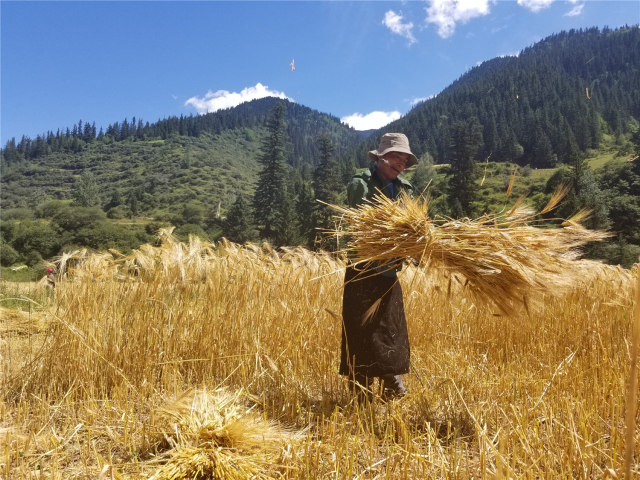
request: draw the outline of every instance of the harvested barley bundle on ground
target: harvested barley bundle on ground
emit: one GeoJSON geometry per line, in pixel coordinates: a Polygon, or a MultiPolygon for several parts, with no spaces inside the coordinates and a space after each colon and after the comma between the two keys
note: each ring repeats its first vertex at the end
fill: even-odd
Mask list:
{"type": "MultiPolygon", "coordinates": [[[[588,215],[582,211],[571,219],[563,222],[561,228],[537,228],[531,225],[537,215],[523,204],[521,198],[508,213],[485,215],[475,220],[467,219],[457,220],[442,217],[428,218],[428,200],[414,199],[405,194],[395,201],[385,196],[376,196],[372,202],[358,208],[333,207],[341,214],[339,226],[331,232],[338,237],[348,236],[348,243],[344,251],[352,260],[364,267],[374,262],[382,263],[406,259],[424,267],[446,269],[449,273],[461,276],[463,284],[469,288],[481,302],[491,301],[506,315],[515,315],[521,306],[527,308],[527,295],[536,292],[552,292],[571,285],[581,264],[576,261],[579,256],[578,248],[587,242],[601,240],[609,236],[607,233],[587,230],[578,223],[588,215]]],[[[565,194],[560,189],[541,213],[546,213],[554,208],[565,194]]]]}
{"type": "Polygon", "coordinates": [[[151,437],[151,445],[147,449],[165,452],[152,462],[161,461],[165,463],[149,478],[157,480],[200,479],[223,480],[268,480],[282,477],[281,469],[283,446],[301,435],[280,428],[273,422],[268,422],[244,403],[242,391],[232,393],[222,390],[212,392],[205,390],[189,390],[158,412],[151,437]]]}

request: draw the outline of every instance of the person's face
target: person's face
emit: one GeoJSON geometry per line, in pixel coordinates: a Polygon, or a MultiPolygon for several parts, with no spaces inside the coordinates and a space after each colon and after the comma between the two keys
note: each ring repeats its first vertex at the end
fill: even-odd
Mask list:
{"type": "Polygon", "coordinates": [[[395,180],[400,173],[405,170],[409,158],[409,154],[398,152],[387,152],[385,155],[378,157],[378,172],[385,180],[390,181],[395,180]]]}

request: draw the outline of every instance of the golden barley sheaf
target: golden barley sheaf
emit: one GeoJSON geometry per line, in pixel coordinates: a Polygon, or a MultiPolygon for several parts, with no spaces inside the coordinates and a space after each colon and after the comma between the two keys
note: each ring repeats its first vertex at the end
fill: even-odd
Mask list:
{"type": "MultiPolygon", "coordinates": [[[[462,282],[474,295],[477,303],[493,303],[504,315],[515,316],[522,307],[528,308],[527,299],[537,295],[563,292],[574,285],[576,279],[597,268],[597,262],[576,261],[580,254],[579,248],[588,242],[602,240],[612,235],[606,232],[587,230],[579,224],[589,213],[582,211],[562,223],[561,228],[537,228],[538,215],[525,205],[521,197],[507,213],[487,214],[475,219],[428,218],[429,199],[421,198],[413,199],[404,192],[397,200],[379,195],[358,208],[333,207],[340,215],[336,228],[329,232],[335,236],[348,238],[348,244],[342,251],[365,270],[367,265],[403,261],[412,262],[428,271],[443,270],[462,282]]],[[[560,189],[539,214],[550,212],[566,193],[566,189],[560,189]]]]}
{"type": "Polygon", "coordinates": [[[264,480],[280,476],[282,469],[282,451],[292,442],[301,440],[305,434],[281,428],[274,421],[268,422],[244,402],[242,390],[232,393],[224,390],[210,391],[204,389],[190,389],[156,411],[156,420],[148,442],[143,448],[161,453],[155,458],[162,461],[162,466],[151,476],[149,480],[170,480],[199,478],[220,480],[227,479],[259,479],[264,480]]]}

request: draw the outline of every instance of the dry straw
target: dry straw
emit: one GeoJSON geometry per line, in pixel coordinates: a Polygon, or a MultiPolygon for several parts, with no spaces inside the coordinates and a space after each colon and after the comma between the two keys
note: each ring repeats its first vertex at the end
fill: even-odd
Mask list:
{"type": "MultiPolygon", "coordinates": [[[[9,429],[0,429],[0,477],[5,478],[216,478],[295,478],[343,480],[385,478],[400,480],[431,478],[622,478],[625,445],[624,436],[625,380],[628,374],[632,299],[632,274],[619,268],[594,263],[569,294],[545,299],[545,308],[507,322],[474,303],[469,290],[442,269],[429,271],[409,266],[401,274],[415,375],[406,377],[411,393],[399,402],[356,409],[335,366],[341,331],[340,315],[343,260],[293,247],[280,255],[265,247],[225,243],[214,245],[194,239],[182,245],[167,233],[162,244],[126,256],[78,252],[56,266],[56,272],[67,266],[47,304],[46,328],[39,336],[7,333],[10,382],[0,386],[0,415],[9,429]],[[268,419],[310,430],[301,441],[279,432],[268,419]],[[197,386],[199,391],[182,396],[177,392],[197,386]],[[233,393],[235,389],[252,394],[254,398],[233,393]],[[165,403],[166,395],[180,400],[165,403]],[[224,384],[227,393],[215,389],[224,384]]],[[[16,297],[13,285],[1,281],[6,297],[16,297]]],[[[5,334],[8,316],[0,311],[0,333],[5,334]]]]}
{"type": "Polygon", "coordinates": [[[555,208],[567,192],[567,187],[562,187],[554,195],[547,206],[538,214],[525,205],[521,197],[507,213],[488,214],[476,219],[428,218],[429,199],[413,199],[405,193],[395,201],[379,194],[359,208],[332,207],[341,214],[340,225],[330,232],[339,237],[347,235],[349,239],[345,252],[354,262],[363,266],[403,260],[408,260],[430,269],[444,269],[461,281],[480,302],[491,301],[503,314],[516,315],[522,306],[528,308],[527,297],[534,293],[552,293],[573,284],[576,278],[577,270],[589,266],[584,262],[577,262],[579,247],[588,242],[602,240],[610,235],[604,232],[587,230],[579,224],[588,216],[588,212],[582,211],[562,223],[561,228],[538,228],[531,225],[539,221],[538,216],[555,208]]]}
{"type": "Polygon", "coordinates": [[[635,300],[631,341],[631,353],[630,351],[631,363],[628,378],[628,384],[626,408],[625,463],[624,468],[625,474],[625,478],[631,479],[631,469],[634,458],[634,453],[636,429],[636,421],[638,374],[638,360],[640,345],[640,267],[636,272],[636,279],[635,300]]]}
{"type": "Polygon", "coordinates": [[[162,452],[157,460],[164,463],[150,479],[155,480],[199,479],[264,480],[280,477],[281,454],[286,442],[301,436],[279,428],[274,422],[269,422],[246,406],[242,390],[232,393],[222,390],[212,391],[191,389],[156,412],[158,420],[155,424],[150,446],[153,450],[162,452]]]}

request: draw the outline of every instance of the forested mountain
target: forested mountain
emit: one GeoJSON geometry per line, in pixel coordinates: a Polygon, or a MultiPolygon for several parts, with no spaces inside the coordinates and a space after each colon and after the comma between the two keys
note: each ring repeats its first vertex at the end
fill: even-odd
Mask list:
{"type": "MultiPolygon", "coordinates": [[[[223,210],[239,191],[252,193],[258,169],[257,160],[269,112],[279,100],[270,97],[245,103],[233,108],[203,115],[164,119],[152,124],[134,119],[115,123],[96,133],[95,124],[79,122],[71,128],[39,135],[33,140],[24,136],[20,141],[10,140],[2,151],[2,189],[0,196],[2,209],[32,206],[47,198],[72,199],[72,188],[81,172],[91,172],[99,185],[101,203],[134,204],[139,212],[174,209],[188,201],[196,201],[208,207],[217,206],[221,201],[223,210]]],[[[344,125],[337,118],[285,100],[286,110],[286,130],[288,135],[287,162],[296,171],[308,176],[319,155],[316,140],[319,134],[326,134],[337,148],[338,154],[354,149],[359,140],[355,130],[344,125]]]]}
{"type": "Polygon", "coordinates": [[[490,155],[492,161],[511,161],[547,169],[559,163],[569,163],[572,154],[578,152],[587,153],[601,143],[603,133],[618,135],[627,133],[640,117],[640,28],[633,26],[615,30],[594,28],[557,33],[522,51],[518,56],[497,58],[485,62],[466,73],[435,97],[416,106],[402,118],[385,127],[359,147],[357,156],[364,164],[365,152],[375,147],[381,135],[388,131],[406,133],[417,156],[427,152],[439,163],[446,163],[449,149],[449,127],[456,122],[476,116],[482,128],[482,145],[477,154],[482,160],[490,155]]]}

